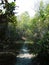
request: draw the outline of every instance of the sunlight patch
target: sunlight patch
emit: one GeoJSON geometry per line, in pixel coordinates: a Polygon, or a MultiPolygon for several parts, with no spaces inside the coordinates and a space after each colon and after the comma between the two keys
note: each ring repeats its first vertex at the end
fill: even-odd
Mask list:
{"type": "Polygon", "coordinates": [[[28,54],[20,54],[16,57],[23,58],[29,58],[30,59],[35,56],[35,55],[27,53],[28,54]]]}

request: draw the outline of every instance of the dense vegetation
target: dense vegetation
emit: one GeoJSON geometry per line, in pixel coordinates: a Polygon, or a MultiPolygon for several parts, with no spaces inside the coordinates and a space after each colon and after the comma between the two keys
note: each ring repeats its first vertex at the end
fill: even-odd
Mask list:
{"type": "Polygon", "coordinates": [[[29,12],[25,12],[21,14],[21,15],[16,17],[14,12],[15,8],[15,1],[10,3],[6,0],[4,1],[5,0],[1,0],[0,6],[4,7],[2,8],[4,9],[0,8],[0,51],[8,51],[6,50],[11,51],[15,51],[16,53],[17,49],[18,49],[23,46],[22,45],[23,43],[27,43],[25,44],[29,47],[27,48],[32,50],[29,50],[33,52],[31,53],[38,54],[41,56],[42,54],[45,58],[46,57],[49,55],[49,4],[45,5],[41,0],[40,5],[38,9],[38,10],[33,18],[30,18],[29,14],[27,13],[29,12]]]}
{"type": "Polygon", "coordinates": [[[0,51],[5,51],[5,50],[10,48],[11,46],[12,48],[13,43],[16,39],[17,35],[16,37],[17,32],[16,34],[16,28],[17,22],[16,17],[14,12],[15,8],[15,1],[10,3],[6,0],[4,1],[5,0],[1,0],[0,7],[1,7],[0,10],[0,51]],[[3,5],[3,6],[2,7],[2,5],[3,5]],[[2,8],[3,8],[3,9],[2,10],[2,8]]]}
{"type": "Polygon", "coordinates": [[[37,54],[42,53],[48,53],[49,55],[49,4],[45,5],[41,0],[40,5],[38,9],[38,10],[33,18],[30,18],[29,14],[28,13],[28,12],[23,13],[19,16],[17,17],[18,21],[17,26],[17,31],[19,31],[19,35],[23,37],[24,38],[26,43],[30,43],[29,46],[32,50],[33,52],[33,53],[37,54]],[[30,46],[31,44],[31,48],[30,46]]]}
{"type": "Polygon", "coordinates": [[[49,4],[45,5],[41,0],[39,8],[34,17],[32,18],[30,18],[29,14],[26,12],[21,15],[20,14],[20,18],[18,15],[18,22],[17,29],[19,30],[19,34],[25,38],[25,44],[26,42],[28,46],[28,50],[29,48],[31,52],[35,54],[37,54],[37,59],[38,57],[37,61],[34,62],[36,62],[35,65],[36,65],[40,64],[38,65],[49,65],[49,61],[48,63],[49,57],[49,4]],[[36,64],[36,63],[37,63],[37,64],[36,64]]]}

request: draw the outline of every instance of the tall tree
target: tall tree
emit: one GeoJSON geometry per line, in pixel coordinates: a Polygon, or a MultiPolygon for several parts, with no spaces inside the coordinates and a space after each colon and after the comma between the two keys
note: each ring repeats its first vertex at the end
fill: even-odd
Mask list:
{"type": "MultiPolygon", "coordinates": [[[[15,10],[15,1],[10,3],[8,2],[8,0],[1,0],[1,4],[0,5],[3,5],[2,8],[0,9],[1,13],[0,13],[0,41],[1,42],[0,45],[2,45],[2,48],[4,48],[4,46],[8,45],[7,43],[11,42],[10,39],[8,36],[9,36],[9,33],[8,32],[9,32],[9,26],[10,24],[13,24],[14,28],[16,27],[16,22],[17,22],[16,17],[14,11],[15,10]],[[3,9],[2,8],[3,8],[3,9]]],[[[14,32],[14,30],[12,32],[14,32]]],[[[12,25],[11,25],[12,26],[12,25]]],[[[16,29],[15,29],[16,30],[16,29]]],[[[12,38],[12,37],[11,38],[12,38]]]]}

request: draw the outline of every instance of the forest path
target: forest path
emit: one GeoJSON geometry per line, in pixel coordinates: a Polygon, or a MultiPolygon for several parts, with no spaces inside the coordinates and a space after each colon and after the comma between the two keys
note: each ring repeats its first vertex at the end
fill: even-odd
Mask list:
{"type": "Polygon", "coordinates": [[[25,44],[24,44],[21,50],[20,51],[19,55],[17,55],[17,60],[16,65],[31,65],[31,60],[32,62],[31,58],[35,55],[29,53],[29,51],[25,44]]]}

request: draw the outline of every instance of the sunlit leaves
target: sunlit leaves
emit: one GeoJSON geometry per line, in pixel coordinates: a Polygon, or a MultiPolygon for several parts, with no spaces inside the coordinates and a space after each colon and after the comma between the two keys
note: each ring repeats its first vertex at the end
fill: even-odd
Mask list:
{"type": "Polygon", "coordinates": [[[41,53],[41,50],[43,54],[43,52],[46,53],[46,52],[49,53],[47,48],[49,48],[49,33],[48,35],[49,29],[49,5],[48,3],[45,7],[42,1],[40,4],[39,10],[31,21],[31,27],[30,25],[32,33],[31,39],[34,41],[33,48],[33,52],[39,54],[37,53],[41,53]],[[45,50],[46,50],[46,51],[45,52],[45,50]]]}

